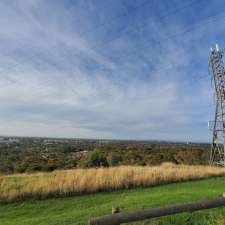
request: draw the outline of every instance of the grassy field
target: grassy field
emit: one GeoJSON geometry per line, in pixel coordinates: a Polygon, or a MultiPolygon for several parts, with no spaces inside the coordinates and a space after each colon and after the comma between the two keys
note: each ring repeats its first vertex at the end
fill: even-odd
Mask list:
{"type": "MultiPolygon", "coordinates": [[[[91,194],[83,196],[79,196],[53,199],[38,201],[31,201],[31,200],[19,203],[0,204],[0,225],[77,225],[88,224],[89,218],[110,213],[112,206],[119,206],[122,212],[126,212],[138,209],[148,208],[168,205],[176,203],[190,202],[203,199],[212,198],[219,196],[225,191],[225,178],[223,177],[211,178],[204,180],[180,183],[162,185],[157,187],[143,188],[138,188],[120,191],[116,191],[109,193],[103,193],[91,194]]],[[[192,213],[186,213],[154,220],[144,224],[165,225],[179,224],[192,225],[225,225],[225,208],[221,208],[219,209],[215,209],[192,213]]]]}
{"type": "Polygon", "coordinates": [[[146,187],[169,183],[194,180],[208,177],[225,175],[225,169],[216,167],[202,166],[197,166],[177,165],[169,163],[165,163],[160,166],[145,166],[147,167],[140,166],[124,166],[108,168],[77,169],[71,170],[57,171],[50,173],[40,173],[28,175],[24,174],[23,175],[3,176],[0,180],[0,202],[10,202],[28,199],[37,199],[35,200],[43,199],[66,196],[78,195],[90,193],[94,193],[108,191],[126,189],[137,187],[146,187]]]}

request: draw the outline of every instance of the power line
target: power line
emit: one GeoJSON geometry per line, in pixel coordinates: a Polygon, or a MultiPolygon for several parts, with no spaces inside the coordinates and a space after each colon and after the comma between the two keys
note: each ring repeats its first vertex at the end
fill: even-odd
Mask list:
{"type": "MultiPolygon", "coordinates": [[[[166,37],[168,38],[164,38],[164,39],[160,41],[156,40],[154,40],[154,44],[156,44],[160,46],[162,49],[162,45],[161,44],[166,40],[172,39],[173,38],[179,35],[181,35],[184,33],[179,33],[174,35],[168,36],[166,37]]],[[[113,41],[121,38],[121,36],[117,37],[115,37],[111,39],[103,44],[99,45],[96,45],[96,47],[98,47],[102,48],[107,45],[113,41]]],[[[180,7],[180,10],[184,9],[193,5],[194,4],[199,3],[199,1],[192,1],[192,2],[182,7],[180,7]]],[[[140,51],[139,46],[134,49],[137,50],[132,52],[135,52],[135,54],[140,55],[140,51]]],[[[147,62],[149,62],[149,56],[147,59],[142,53],[141,57],[147,62]]],[[[127,32],[126,35],[130,35],[128,34],[134,32],[133,30],[132,28],[132,30],[127,32]]],[[[120,58],[122,56],[126,56],[126,53],[122,54],[120,54],[120,58]]],[[[173,11],[174,12],[179,12],[178,8],[177,10],[173,11]]],[[[97,50],[93,47],[91,48],[95,51],[97,50]]],[[[165,17],[169,15],[170,14],[172,13],[168,13],[165,17]]],[[[148,48],[149,46],[148,44],[146,47],[145,45],[145,50],[147,46],[148,48]]]]}
{"type": "MultiPolygon", "coordinates": [[[[194,29],[199,28],[197,27],[202,26],[203,23],[208,22],[206,23],[211,22],[213,22],[213,20],[217,19],[218,16],[217,15],[213,15],[213,16],[206,18],[208,19],[207,21],[203,21],[200,23],[199,23],[193,27],[189,27],[180,32],[167,37],[161,41],[157,41],[156,39],[155,43],[161,44],[164,40],[168,40],[176,37],[177,36],[182,35],[186,32],[187,33],[194,29]]],[[[195,3],[198,3],[198,1],[192,1],[192,2],[180,8],[181,9],[183,9],[189,7],[195,3]]],[[[143,54],[142,57],[146,59],[147,62],[149,62],[149,56],[147,59],[143,54]]],[[[136,51],[137,54],[140,55],[140,51],[137,51],[137,50],[141,50],[136,48],[136,51]]],[[[116,39],[112,39],[109,41],[111,42],[116,39]]],[[[143,1],[145,2],[141,5],[143,5],[148,1],[143,1]]],[[[103,45],[100,46],[103,46],[109,43],[109,42],[108,42],[103,45]]],[[[180,11],[177,8],[176,12],[180,11]]],[[[92,50],[96,51],[96,50],[92,48],[92,50]]],[[[144,46],[147,47],[149,46],[144,46]]],[[[168,14],[169,16],[169,13],[168,14]]],[[[99,45],[98,46],[99,48],[99,45]]],[[[78,55],[79,57],[79,54],[78,55]]]]}
{"type": "MultiPolygon", "coordinates": [[[[215,22],[219,19],[225,18],[224,17],[224,10],[223,12],[218,15],[219,14],[217,14],[207,17],[202,21],[193,26],[189,26],[189,27],[183,29],[182,31],[178,32],[177,33],[166,37],[160,41],[156,40],[154,44],[158,44],[161,48],[161,45],[162,43],[171,39],[173,39],[178,36],[181,36],[181,34],[184,38],[184,34],[188,34],[189,33],[193,30],[198,28],[202,28],[204,24],[206,26],[207,24],[215,22]]],[[[103,45],[100,46],[102,47],[107,44],[109,44],[109,42],[108,42],[103,45]]],[[[145,49],[151,45],[145,45],[145,49]]],[[[138,55],[140,55],[140,49],[138,49],[138,55]]],[[[110,42],[114,40],[116,39],[111,39],[110,42]]],[[[142,55],[143,58],[146,58],[144,57],[146,56],[142,55]]]]}

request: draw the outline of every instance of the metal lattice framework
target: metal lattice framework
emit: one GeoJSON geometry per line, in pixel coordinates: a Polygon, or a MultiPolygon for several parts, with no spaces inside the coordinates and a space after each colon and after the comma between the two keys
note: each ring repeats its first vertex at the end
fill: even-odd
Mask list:
{"type": "Polygon", "coordinates": [[[214,49],[211,49],[209,63],[212,75],[212,82],[214,91],[215,103],[215,114],[214,121],[211,121],[210,127],[212,131],[212,143],[210,157],[210,164],[212,165],[225,166],[225,69],[223,60],[224,54],[224,50],[219,48],[217,44],[214,49]]]}

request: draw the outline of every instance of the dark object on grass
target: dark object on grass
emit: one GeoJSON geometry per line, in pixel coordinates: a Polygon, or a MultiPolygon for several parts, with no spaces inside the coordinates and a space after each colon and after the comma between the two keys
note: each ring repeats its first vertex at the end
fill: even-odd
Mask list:
{"type": "Polygon", "coordinates": [[[214,208],[225,206],[225,197],[220,197],[220,198],[209,200],[200,201],[192,203],[188,203],[175,205],[161,208],[147,209],[129,213],[120,213],[112,215],[108,215],[101,217],[95,218],[90,221],[90,225],[118,225],[124,223],[133,222],[148,219],[160,217],[179,213],[188,212],[193,212],[193,211],[209,209],[214,208]]]}
{"type": "Polygon", "coordinates": [[[115,214],[120,212],[118,207],[112,207],[112,214],[115,214]]]}

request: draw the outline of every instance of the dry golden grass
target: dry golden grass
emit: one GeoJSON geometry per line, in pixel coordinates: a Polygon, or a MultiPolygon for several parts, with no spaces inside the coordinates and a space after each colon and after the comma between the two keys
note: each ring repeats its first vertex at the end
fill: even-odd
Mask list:
{"type": "Polygon", "coordinates": [[[165,163],[160,166],[156,166],[152,167],[148,166],[143,167],[141,166],[124,166],[108,168],[103,168],[79,169],[59,171],[48,173],[43,173],[24,175],[5,176],[0,178],[0,201],[4,202],[11,201],[21,200],[29,198],[42,199],[52,197],[73,195],[77,194],[90,193],[135,187],[142,187],[153,186],[161,184],[199,179],[214,176],[221,176],[225,175],[225,169],[215,167],[203,166],[195,166],[175,165],[171,163],[165,163]]]}

